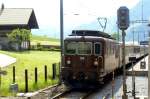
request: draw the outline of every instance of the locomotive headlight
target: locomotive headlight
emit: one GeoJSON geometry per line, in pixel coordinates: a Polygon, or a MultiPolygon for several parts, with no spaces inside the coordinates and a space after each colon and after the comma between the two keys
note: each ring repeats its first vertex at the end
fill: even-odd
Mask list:
{"type": "Polygon", "coordinates": [[[94,61],[94,65],[97,66],[98,66],[98,61],[94,61]]]}
{"type": "Polygon", "coordinates": [[[94,66],[98,66],[98,62],[97,57],[94,62],[94,66]]]}
{"type": "Polygon", "coordinates": [[[70,65],[71,63],[71,61],[69,60],[67,60],[67,64],[70,65]]]}
{"type": "Polygon", "coordinates": [[[88,76],[85,76],[85,80],[89,79],[88,78],[88,76]]]}
{"type": "Polygon", "coordinates": [[[73,76],[73,79],[76,79],[76,76],[73,76]]]}
{"type": "Polygon", "coordinates": [[[71,61],[69,57],[66,62],[69,66],[71,63],[71,61]]]}

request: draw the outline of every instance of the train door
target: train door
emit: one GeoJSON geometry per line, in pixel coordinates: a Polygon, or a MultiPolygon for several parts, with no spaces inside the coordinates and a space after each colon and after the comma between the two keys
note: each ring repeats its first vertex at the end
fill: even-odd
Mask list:
{"type": "Polygon", "coordinates": [[[101,42],[97,42],[95,43],[94,44],[94,53],[97,58],[96,58],[98,62],[99,65],[98,66],[97,70],[98,72],[103,71],[103,57],[102,52],[103,54],[102,50],[103,52],[102,47],[102,43],[101,42]]]}

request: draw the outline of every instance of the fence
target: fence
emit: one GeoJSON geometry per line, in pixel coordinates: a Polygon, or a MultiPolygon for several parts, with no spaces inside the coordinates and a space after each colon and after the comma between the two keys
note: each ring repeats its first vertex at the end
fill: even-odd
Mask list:
{"type": "MultiPolygon", "coordinates": [[[[54,79],[59,78],[60,72],[60,63],[56,64],[55,62],[53,65],[52,63],[52,72],[48,72],[48,67],[47,69],[48,66],[47,65],[43,66],[43,72],[44,72],[43,74],[44,80],[42,81],[46,83],[48,80],[56,80],[54,79]],[[48,75],[51,75],[51,77],[48,77],[48,75]]],[[[28,92],[29,90],[29,74],[28,76],[29,72],[28,69],[25,69],[24,76],[24,92],[28,92]]],[[[37,85],[39,80],[42,80],[38,78],[40,77],[38,76],[42,76],[38,74],[38,69],[39,68],[35,67],[33,73],[34,71],[34,75],[32,76],[34,76],[34,80],[32,80],[35,85],[37,85]]],[[[12,79],[13,77],[12,81],[13,79],[12,83],[15,84],[17,80],[16,77],[17,76],[15,72],[16,72],[16,69],[14,65],[13,68],[13,74],[12,79]]]]}

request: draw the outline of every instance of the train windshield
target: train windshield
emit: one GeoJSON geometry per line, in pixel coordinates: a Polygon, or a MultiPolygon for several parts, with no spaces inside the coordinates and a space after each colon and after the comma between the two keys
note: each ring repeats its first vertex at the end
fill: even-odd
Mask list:
{"type": "Polygon", "coordinates": [[[77,43],[75,42],[68,42],[66,45],[66,49],[65,50],[66,54],[76,54],[76,49],[77,43]]]}
{"type": "Polygon", "coordinates": [[[92,50],[92,43],[88,42],[68,42],[64,45],[66,46],[65,49],[65,53],[68,54],[81,54],[82,55],[87,54],[91,54],[92,50]]]}
{"type": "Polygon", "coordinates": [[[78,54],[91,54],[91,49],[92,45],[91,47],[92,44],[88,42],[79,42],[78,45],[78,50],[77,48],[78,54]]]}

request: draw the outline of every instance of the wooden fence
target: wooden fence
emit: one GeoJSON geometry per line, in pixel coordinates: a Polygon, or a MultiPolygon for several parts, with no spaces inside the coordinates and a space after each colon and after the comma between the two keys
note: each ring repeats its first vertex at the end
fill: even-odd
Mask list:
{"type": "MultiPolygon", "coordinates": [[[[60,75],[59,76],[60,72],[60,63],[56,64],[55,62],[53,65],[52,63],[52,75],[51,80],[55,80],[57,75],[58,78],[60,75]]],[[[29,77],[28,79],[28,73],[29,75],[28,69],[25,69],[25,70],[24,74],[25,72],[24,77],[25,81],[24,79],[25,86],[24,89],[25,87],[24,92],[28,92],[29,91],[29,87],[28,84],[29,86],[28,81],[29,77]]],[[[38,69],[36,66],[34,69],[34,83],[37,84],[39,80],[38,75],[39,77],[38,73],[38,69]]],[[[47,70],[48,72],[47,65],[45,65],[43,69],[45,70],[43,70],[44,72],[44,76],[43,74],[44,78],[44,82],[47,82],[48,78],[48,74],[47,70]]],[[[14,65],[13,67],[13,71],[12,69],[13,73],[13,79],[12,83],[15,84],[16,82],[16,69],[14,65]]]]}

